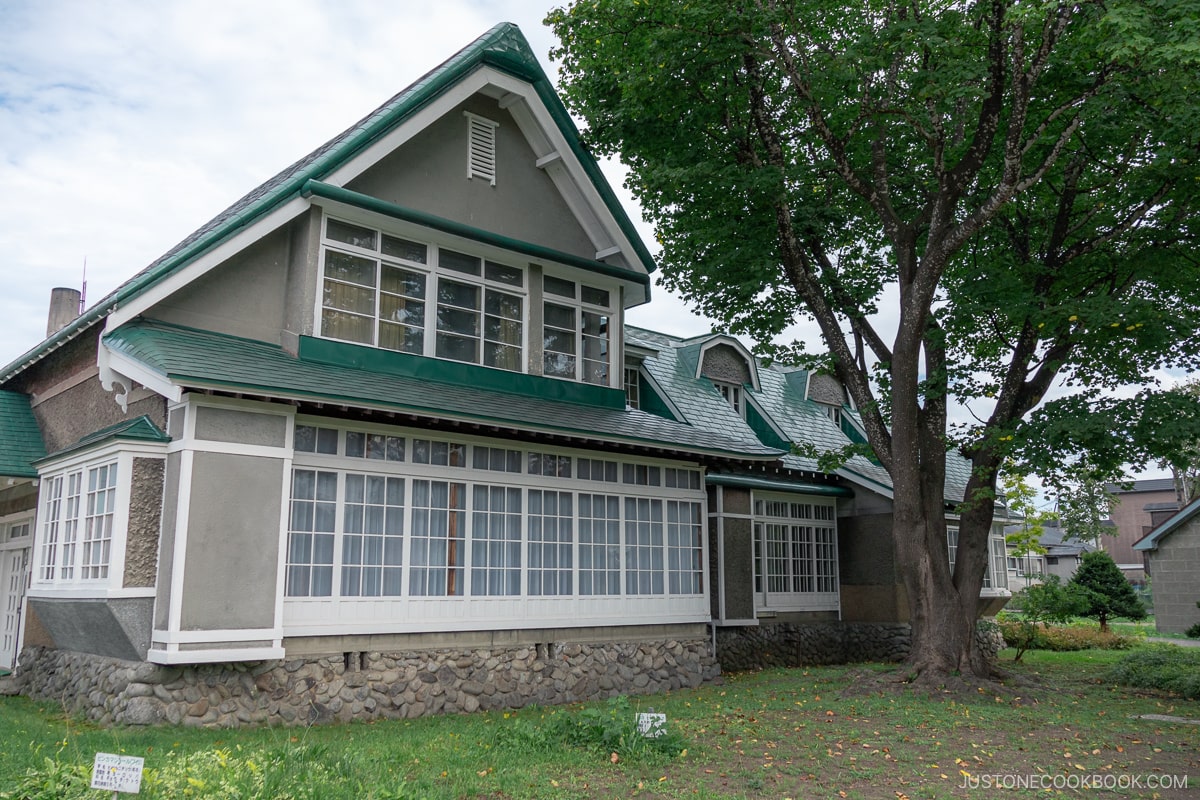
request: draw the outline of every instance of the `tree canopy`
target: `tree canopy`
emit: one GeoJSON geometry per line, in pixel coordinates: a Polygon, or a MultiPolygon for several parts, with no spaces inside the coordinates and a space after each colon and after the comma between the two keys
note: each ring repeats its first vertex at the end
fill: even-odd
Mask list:
{"type": "Polygon", "coordinates": [[[838,376],[856,403],[874,455],[893,477],[896,546],[914,623],[913,665],[943,673],[972,664],[970,629],[984,569],[997,471],[1006,458],[1039,475],[1082,459],[1097,479],[1115,475],[1122,464],[1174,457],[1200,426],[1200,412],[1149,388],[1130,396],[1113,391],[1167,366],[1194,371],[1200,364],[1200,105],[1200,0],[955,1],[704,0],[579,0],[548,17],[558,37],[565,101],[587,121],[586,140],[601,154],[618,154],[630,169],[629,186],[656,228],[664,283],[731,331],[752,337],[764,353],[819,365],[838,376]],[[954,574],[945,561],[946,452],[954,450],[972,461],[954,574]],[[797,318],[815,320],[823,340],[817,353],[777,339],[797,318]],[[969,409],[972,421],[950,424],[950,403],[969,409]]]}

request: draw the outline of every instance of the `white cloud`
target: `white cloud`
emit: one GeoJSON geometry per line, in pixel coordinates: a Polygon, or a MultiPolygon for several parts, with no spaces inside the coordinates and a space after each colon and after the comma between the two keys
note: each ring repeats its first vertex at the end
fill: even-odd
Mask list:
{"type": "MultiPolygon", "coordinates": [[[[503,2],[457,0],[426,4],[393,3],[382,0],[176,0],[172,2],[20,0],[0,4],[0,187],[0,270],[5,286],[0,305],[7,332],[0,342],[0,365],[12,360],[42,340],[50,291],[55,286],[79,286],[86,258],[89,303],[97,301],[245,193],[340,132],[500,21],[517,22],[552,77],[557,72],[546,58],[555,38],[541,23],[550,5],[543,0],[503,2]]],[[[667,331],[692,334],[708,328],[658,290],[652,324],[667,331]]],[[[635,222],[641,214],[621,186],[622,171],[612,164],[604,166],[635,222]]]]}

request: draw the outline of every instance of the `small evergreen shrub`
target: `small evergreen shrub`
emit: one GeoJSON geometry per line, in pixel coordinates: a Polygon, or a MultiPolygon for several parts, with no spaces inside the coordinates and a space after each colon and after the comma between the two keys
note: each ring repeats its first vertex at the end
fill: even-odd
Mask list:
{"type": "Polygon", "coordinates": [[[1200,623],[1196,623],[1190,627],[1185,631],[1185,635],[1190,638],[1200,638],[1200,623]]]}
{"type": "Polygon", "coordinates": [[[1140,649],[1126,656],[1109,670],[1106,676],[1112,682],[1130,687],[1156,689],[1177,694],[1188,699],[1200,699],[1200,652],[1172,645],[1140,649]]]}

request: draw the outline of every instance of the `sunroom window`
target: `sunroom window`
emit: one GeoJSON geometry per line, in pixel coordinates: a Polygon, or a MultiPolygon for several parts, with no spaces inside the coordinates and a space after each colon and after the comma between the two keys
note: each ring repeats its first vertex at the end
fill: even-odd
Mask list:
{"type": "Polygon", "coordinates": [[[41,532],[41,548],[37,577],[43,581],[101,580],[107,578],[111,554],[117,480],[117,466],[116,462],[93,467],[76,469],[44,478],[41,532]]]}

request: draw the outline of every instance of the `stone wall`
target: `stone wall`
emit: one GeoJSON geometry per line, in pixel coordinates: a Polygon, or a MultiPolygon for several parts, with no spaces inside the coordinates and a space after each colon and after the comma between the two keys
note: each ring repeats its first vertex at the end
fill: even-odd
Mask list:
{"type": "Polygon", "coordinates": [[[295,725],[339,721],[401,718],[599,699],[622,694],[648,694],[695,686],[721,675],[707,640],[589,644],[557,643],[490,649],[443,649],[394,653],[366,652],[327,657],[253,663],[168,667],[38,647],[24,649],[16,676],[18,691],[36,699],[56,701],[98,723],[133,725],[162,724],[216,728],[255,724],[295,725]]]}
{"type": "MultiPolygon", "coordinates": [[[[744,671],[774,666],[797,666],[839,664],[869,661],[900,661],[908,655],[912,634],[908,624],[839,622],[824,624],[778,623],[744,627],[717,628],[717,649],[722,669],[729,672],[744,671]]],[[[983,621],[976,630],[977,643],[993,658],[1005,644],[995,624],[983,621]]]]}

